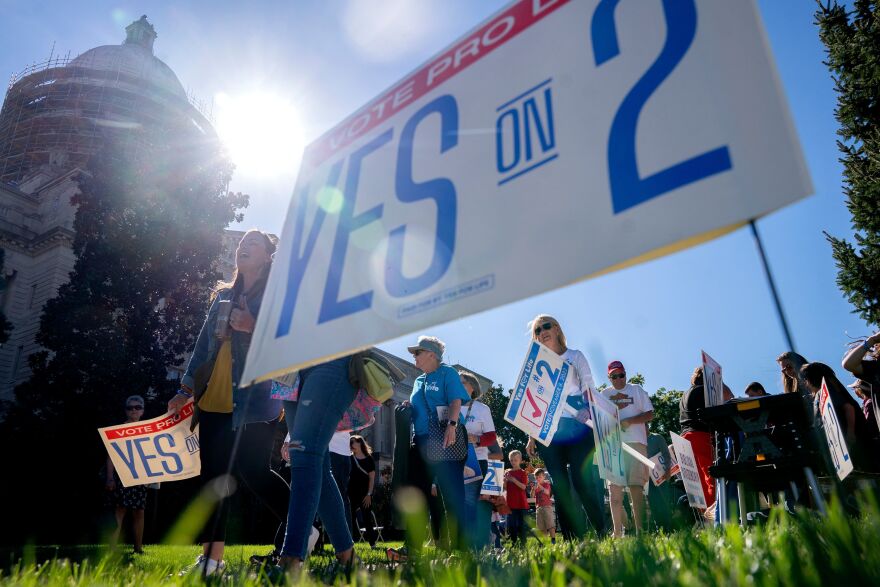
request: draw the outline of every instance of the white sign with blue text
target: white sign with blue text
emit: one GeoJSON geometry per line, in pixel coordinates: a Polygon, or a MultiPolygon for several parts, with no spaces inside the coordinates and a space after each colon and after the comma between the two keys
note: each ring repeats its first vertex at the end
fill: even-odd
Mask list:
{"type": "Polygon", "coordinates": [[[565,399],[563,395],[565,384],[571,372],[571,366],[559,355],[537,341],[532,341],[504,414],[504,419],[545,446],[549,446],[554,436],[565,406],[565,399]]]}
{"type": "Polygon", "coordinates": [[[562,286],[716,237],[808,195],[812,188],[754,1],[658,0],[619,3],[613,0],[516,0],[486,20],[308,146],[305,152],[244,372],[244,383],[263,379],[562,286]]]}
{"type": "Polygon", "coordinates": [[[724,403],[722,372],[721,365],[704,351],[702,351],[702,363],[704,379],[704,399],[706,407],[718,406],[724,403]]]}
{"type": "Polygon", "coordinates": [[[593,424],[593,432],[596,449],[595,460],[599,470],[600,477],[612,484],[619,486],[626,486],[626,473],[623,453],[624,449],[617,406],[603,395],[590,392],[590,407],[593,424]]]}
{"type": "Polygon", "coordinates": [[[503,494],[504,486],[503,480],[504,474],[504,465],[503,461],[497,460],[487,460],[488,468],[481,487],[481,495],[491,495],[495,496],[503,494]]]}
{"type": "MultiPolygon", "coordinates": [[[[822,385],[818,399],[823,429],[835,471],[839,479],[843,480],[853,471],[854,467],[834,405],[830,400],[827,384],[823,378],[822,385]]],[[[857,413],[856,417],[861,417],[857,413]]]]}
{"type": "Polygon", "coordinates": [[[188,402],[177,415],[168,413],[158,418],[102,428],[98,431],[120,480],[125,487],[186,479],[200,474],[200,450],[198,430],[191,430],[194,403],[188,402]]]}

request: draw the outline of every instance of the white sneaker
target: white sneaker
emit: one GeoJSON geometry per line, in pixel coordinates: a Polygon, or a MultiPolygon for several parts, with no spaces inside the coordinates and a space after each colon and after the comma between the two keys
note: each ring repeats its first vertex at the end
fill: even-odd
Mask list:
{"type": "Polygon", "coordinates": [[[203,555],[199,555],[194,564],[180,572],[178,576],[193,575],[198,575],[209,576],[222,574],[226,567],[226,562],[207,558],[203,555]]]}
{"type": "Polygon", "coordinates": [[[307,550],[306,557],[311,555],[320,536],[319,530],[314,526],[312,526],[310,534],[307,545],[307,550]]]}

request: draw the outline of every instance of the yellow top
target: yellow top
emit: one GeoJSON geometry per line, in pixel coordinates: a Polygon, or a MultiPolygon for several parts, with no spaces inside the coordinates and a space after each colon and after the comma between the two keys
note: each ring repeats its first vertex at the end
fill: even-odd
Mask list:
{"type": "Polygon", "coordinates": [[[226,340],[222,344],[217,354],[213,369],[207,387],[198,404],[199,409],[207,412],[218,413],[233,413],[232,388],[232,365],[231,340],[226,340]]]}

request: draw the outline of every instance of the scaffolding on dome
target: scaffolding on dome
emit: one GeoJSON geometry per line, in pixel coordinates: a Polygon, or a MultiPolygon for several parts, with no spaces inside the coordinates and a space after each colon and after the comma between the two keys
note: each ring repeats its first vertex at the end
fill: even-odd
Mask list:
{"type": "Polygon", "coordinates": [[[0,115],[0,181],[13,184],[20,182],[28,172],[45,164],[57,164],[68,168],[85,167],[89,159],[102,145],[106,131],[123,131],[136,144],[147,144],[148,138],[143,129],[187,130],[204,135],[214,135],[210,111],[189,94],[185,99],[154,84],[133,72],[118,68],[114,70],[95,69],[72,65],[68,55],[33,64],[11,77],[0,115]]]}

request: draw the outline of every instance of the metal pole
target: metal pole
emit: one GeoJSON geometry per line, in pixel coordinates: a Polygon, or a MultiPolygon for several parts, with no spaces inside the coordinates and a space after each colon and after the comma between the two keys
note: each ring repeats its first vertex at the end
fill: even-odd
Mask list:
{"type": "Polygon", "coordinates": [[[789,350],[796,351],[794,342],[785,316],[774,280],[767,259],[763,243],[759,234],[754,220],[750,220],[749,224],[757,246],[765,274],[768,282],[778,315],[789,350]]]}

